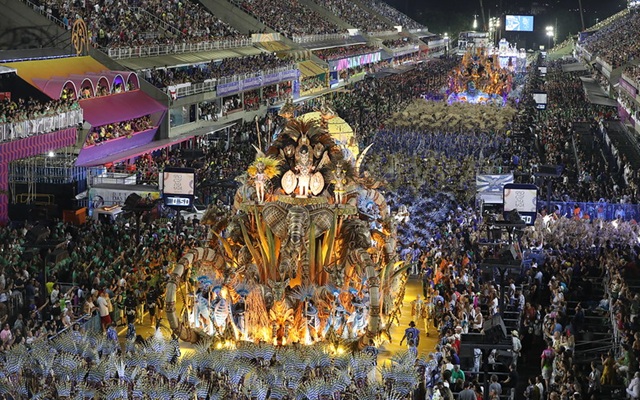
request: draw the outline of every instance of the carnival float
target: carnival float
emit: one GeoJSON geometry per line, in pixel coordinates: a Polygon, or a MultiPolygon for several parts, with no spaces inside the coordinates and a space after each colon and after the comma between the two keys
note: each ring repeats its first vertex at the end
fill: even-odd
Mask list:
{"type": "Polygon", "coordinates": [[[506,104],[507,98],[512,88],[514,67],[510,58],[506,67],[501,66],[498,54],[489,54],[481,48],[466,52],[459,66],[453,69],[449,76],[449,82],[447,92],[447,102],[450,104],[458,102],[477,104],[490,104],[502,106],[506,104]]]}
{"type": "Polygon", "coordinates": [[[196,341],[204,337],[220,346],[235,346],[241,341],[272,344],[276,346],[326,344],[335,349],[376,347],[389,336],[390,322],[399,310],[406,280],[406,267],[396,258],[396,227],[380,189],[380,183],[360,170],[368,148],[359,153],[351,128],[328,108],[294,118],[293,104],[288,103],[279,114],[287,119],[286,126],[264,151],[257,145],[255,162],[237,180],[242,183],[236,194],[231,213],[211,207],[201,222],[209,225],[211,239],[208,247],[190,249],[174,267],[167,288],[167,318],[172,330],[186,340],[196,341]],[[182,305],[181,310],[176,309],[177,298],[182,305]]]}

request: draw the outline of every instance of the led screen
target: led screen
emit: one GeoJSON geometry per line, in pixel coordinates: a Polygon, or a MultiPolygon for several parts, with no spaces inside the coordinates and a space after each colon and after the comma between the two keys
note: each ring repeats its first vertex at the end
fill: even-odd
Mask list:
{"type": "Polygon", "coordinates": [[[533,92],[532,95],[534,100],[536,104],[536,108],[542,110],[546,109],[547,103],[547,93],[543,92],[533,92]]]}
{"type": "Polygon", "coordinates": [[[194,186],[195,176],[193,172],[183,172],[165,171],[163,175],[163,183],[162,188],[165,195],[168,194],[188,196],[194,196],[194,186]]]}
{"type": "Polygon", "coordinates": [[[534,16],[514,15],[506,15],[505,20],[505,31],[515,31],[532,32],[534,27],[534,16]]]}

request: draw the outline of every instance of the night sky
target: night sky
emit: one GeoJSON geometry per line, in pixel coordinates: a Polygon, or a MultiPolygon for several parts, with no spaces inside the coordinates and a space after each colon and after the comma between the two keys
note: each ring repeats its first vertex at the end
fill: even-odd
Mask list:
{"type": "MultiPolygon", "coordinates": [[[[557,26],[556,38],[560,43],[570,34],[577,34],[581,29],[581,25],[578,0],[546,0],[535,2],[522,0],[416,0],[385,0],[390,4],[411,17],[427,26],[431,32],[440,34],[446,32],[454,36],[458,31],[472,30],[474,15],[478,17],[479,31],[482,27],[482,14],[480,5],[482,1],[486,20],[490,17],[501,16],[508,14],[534,15],[534,32],[517,34],[511,33],[502,33],[508,40],[517,41],[519,47],[533,48],[541,44],[546,44],[545,27],[550,25],[557,26]]],[[[626,7],[627,0],[582,0],[582,5],[584,12],[584,21],[587,28],[595,24],[597,20],[602,20],[626,7]]]]}

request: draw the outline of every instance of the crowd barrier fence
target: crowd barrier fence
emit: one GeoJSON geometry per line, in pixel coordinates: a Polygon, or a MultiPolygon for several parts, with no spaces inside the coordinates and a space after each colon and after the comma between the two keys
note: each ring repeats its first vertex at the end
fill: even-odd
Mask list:
{"type": "Polygon", "coordinates": [[[4,123],[0,124],[0,142],[22,139],[29,137],[48,133],[78,125],[83,122],[83,111],[80,109],[66,111],[54,116],[48,116],[31,119],[25,121],[4,123]]]}

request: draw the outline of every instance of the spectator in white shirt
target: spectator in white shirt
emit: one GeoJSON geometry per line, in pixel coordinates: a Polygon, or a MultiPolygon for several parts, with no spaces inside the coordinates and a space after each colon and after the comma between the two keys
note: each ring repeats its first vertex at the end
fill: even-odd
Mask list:
{"type": "Polygon", "coordinates": [[[98,307],[99,313],[101,320],[101,324],[104,332],[107,328],[112,322],[110,315],[109,304],[110,306],[110,301],[107,294],[105,290],[101,290],[98,298],[96,301],[98,307]]]}
{"type": "Polygon", "coordinates": [[[626,392],[630,399],[636,400],[640,399],[640,372],[635,372],[634,377],[630,382],[627,388],[626,387],[626,392]]]}

